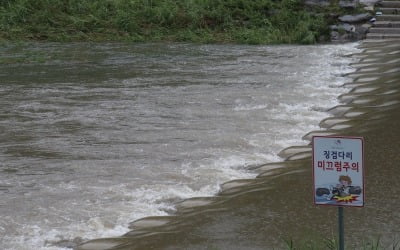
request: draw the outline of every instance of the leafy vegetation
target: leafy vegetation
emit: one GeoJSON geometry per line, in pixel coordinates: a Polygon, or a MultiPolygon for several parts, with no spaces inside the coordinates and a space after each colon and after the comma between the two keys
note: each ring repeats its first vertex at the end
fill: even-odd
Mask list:
{"type": "Polygon", "coordinates": [[[158,41],[173,41],[204,42],[261,44],[282,43],[302,43],[307,44],[316,42],[321,36],[327,33],[327,24],[324,14],[313,13],[305,10],[300,0],[169,0],[21,0],[1,0],[0,5],[0,40],[38,40],[61,41],[101,40],[158,41]]]}

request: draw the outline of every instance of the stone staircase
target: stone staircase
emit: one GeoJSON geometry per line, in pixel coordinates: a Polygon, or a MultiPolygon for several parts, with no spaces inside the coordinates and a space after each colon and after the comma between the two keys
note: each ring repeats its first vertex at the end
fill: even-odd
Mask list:
{"type": "Polygon", "coordinates": [[[375,5],[376,16],[376,20],[373,25],[369,30],[369,32],[367,35],[367,39],[400,39],[400,0],[394,1],[385,1],[385,0],[375,5]]]}

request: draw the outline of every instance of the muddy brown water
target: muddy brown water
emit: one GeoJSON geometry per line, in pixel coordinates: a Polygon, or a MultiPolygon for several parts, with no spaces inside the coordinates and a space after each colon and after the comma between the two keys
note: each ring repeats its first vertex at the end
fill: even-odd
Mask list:
{"type": "Polygon", "coordinates": [[[44,43],[0,47],[0,195],[0,245],[2,249],[164,249],[280,249],[285,247],[285,240],[292,239],[297,244],[311,239],[319,242],[336,234],[336,208],[315,207],[312,203],[310,155],[310,139],[316,134],[330,134],[364,136],[366,144],[366,207],[361,209],[346,209],[346,243],[350,246],[360,246],[364,240],[381,238],[381,242],[388,246],[398,239],[397,184],[397,138],[399,95],[399,49],[396,43],[377,43],[359,44],[363,52],[350,56],[357,51],[356,44],[301,46],[249,46],[229,45],[85,43],[68,44],[44,43]]]}
{"type": "MultiPolygon", "coordinates": [[[[289,239],[300,245],[306,241],[322,241],[327,238],[331,239],[337,234],[337,207],[315,207],[312,201],[312,181],[310,151],[310,147],[289,148],[283,155],[287,157],[286,161],[268,164],[257,168],[260,174],[254,179],[237,180],[224,184],[221,192],[216,197],[188,199],[180,203],[175,214],[167,217],[150,217],[139,220],[131,224],[132,231],[120,237],[99,239],[90,241],[76,248],[82,249],[285,249],[285,240],[289,239]]],[[[345,208],[345,238],[347,249],[361,249],[370,243],[379,239],[382,246],[387,247],[397,246],[400,239],[400,180],[400,44],[395,41],[383,41],[379,42],[364,42],[359,46],[363,50],[360,54],[352,55],[360,61],[354,65],[358,70],[348,75],[354,79],[347,84],[352,90],[338,98],[343,102],[329,111],[333,116],[320,123],[324,130],[311,132],[304,137],[309,139],[314,135],[325,134],[362,136],[365,140],[366,199],[364,208],[345,208]]]]}

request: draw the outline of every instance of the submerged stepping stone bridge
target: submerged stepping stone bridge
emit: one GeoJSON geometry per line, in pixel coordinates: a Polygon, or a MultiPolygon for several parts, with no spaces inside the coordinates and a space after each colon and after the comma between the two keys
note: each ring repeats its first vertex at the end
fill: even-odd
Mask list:
{"type": "Polygon", "coordinates": [[[376,18],[374,25],[370,29],[367,35],[367,39],[400,39],[400,0],[395,1],[383,1],[377,4],[375,8],[377,13],[376,18]]]}

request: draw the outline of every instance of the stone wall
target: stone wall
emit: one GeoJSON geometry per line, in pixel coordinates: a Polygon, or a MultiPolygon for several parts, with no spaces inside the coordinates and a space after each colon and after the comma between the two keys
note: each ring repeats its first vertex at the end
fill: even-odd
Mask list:
{"type": "Polygon", "coordinates": [[[334,24],[330,25],[330,41],[335,42],[344,42],[355,41],[365,39],[369,29],[374,21],[374,5],[381,0],[342,0],[338,1],[326,0],[305,0],[306,7],[323,9],[328,12],[332,10],[340,10],[339,13],[328,13],[334,24]],[[354,13],[352,14],[342,14],[344,13],[354,13]]]}

